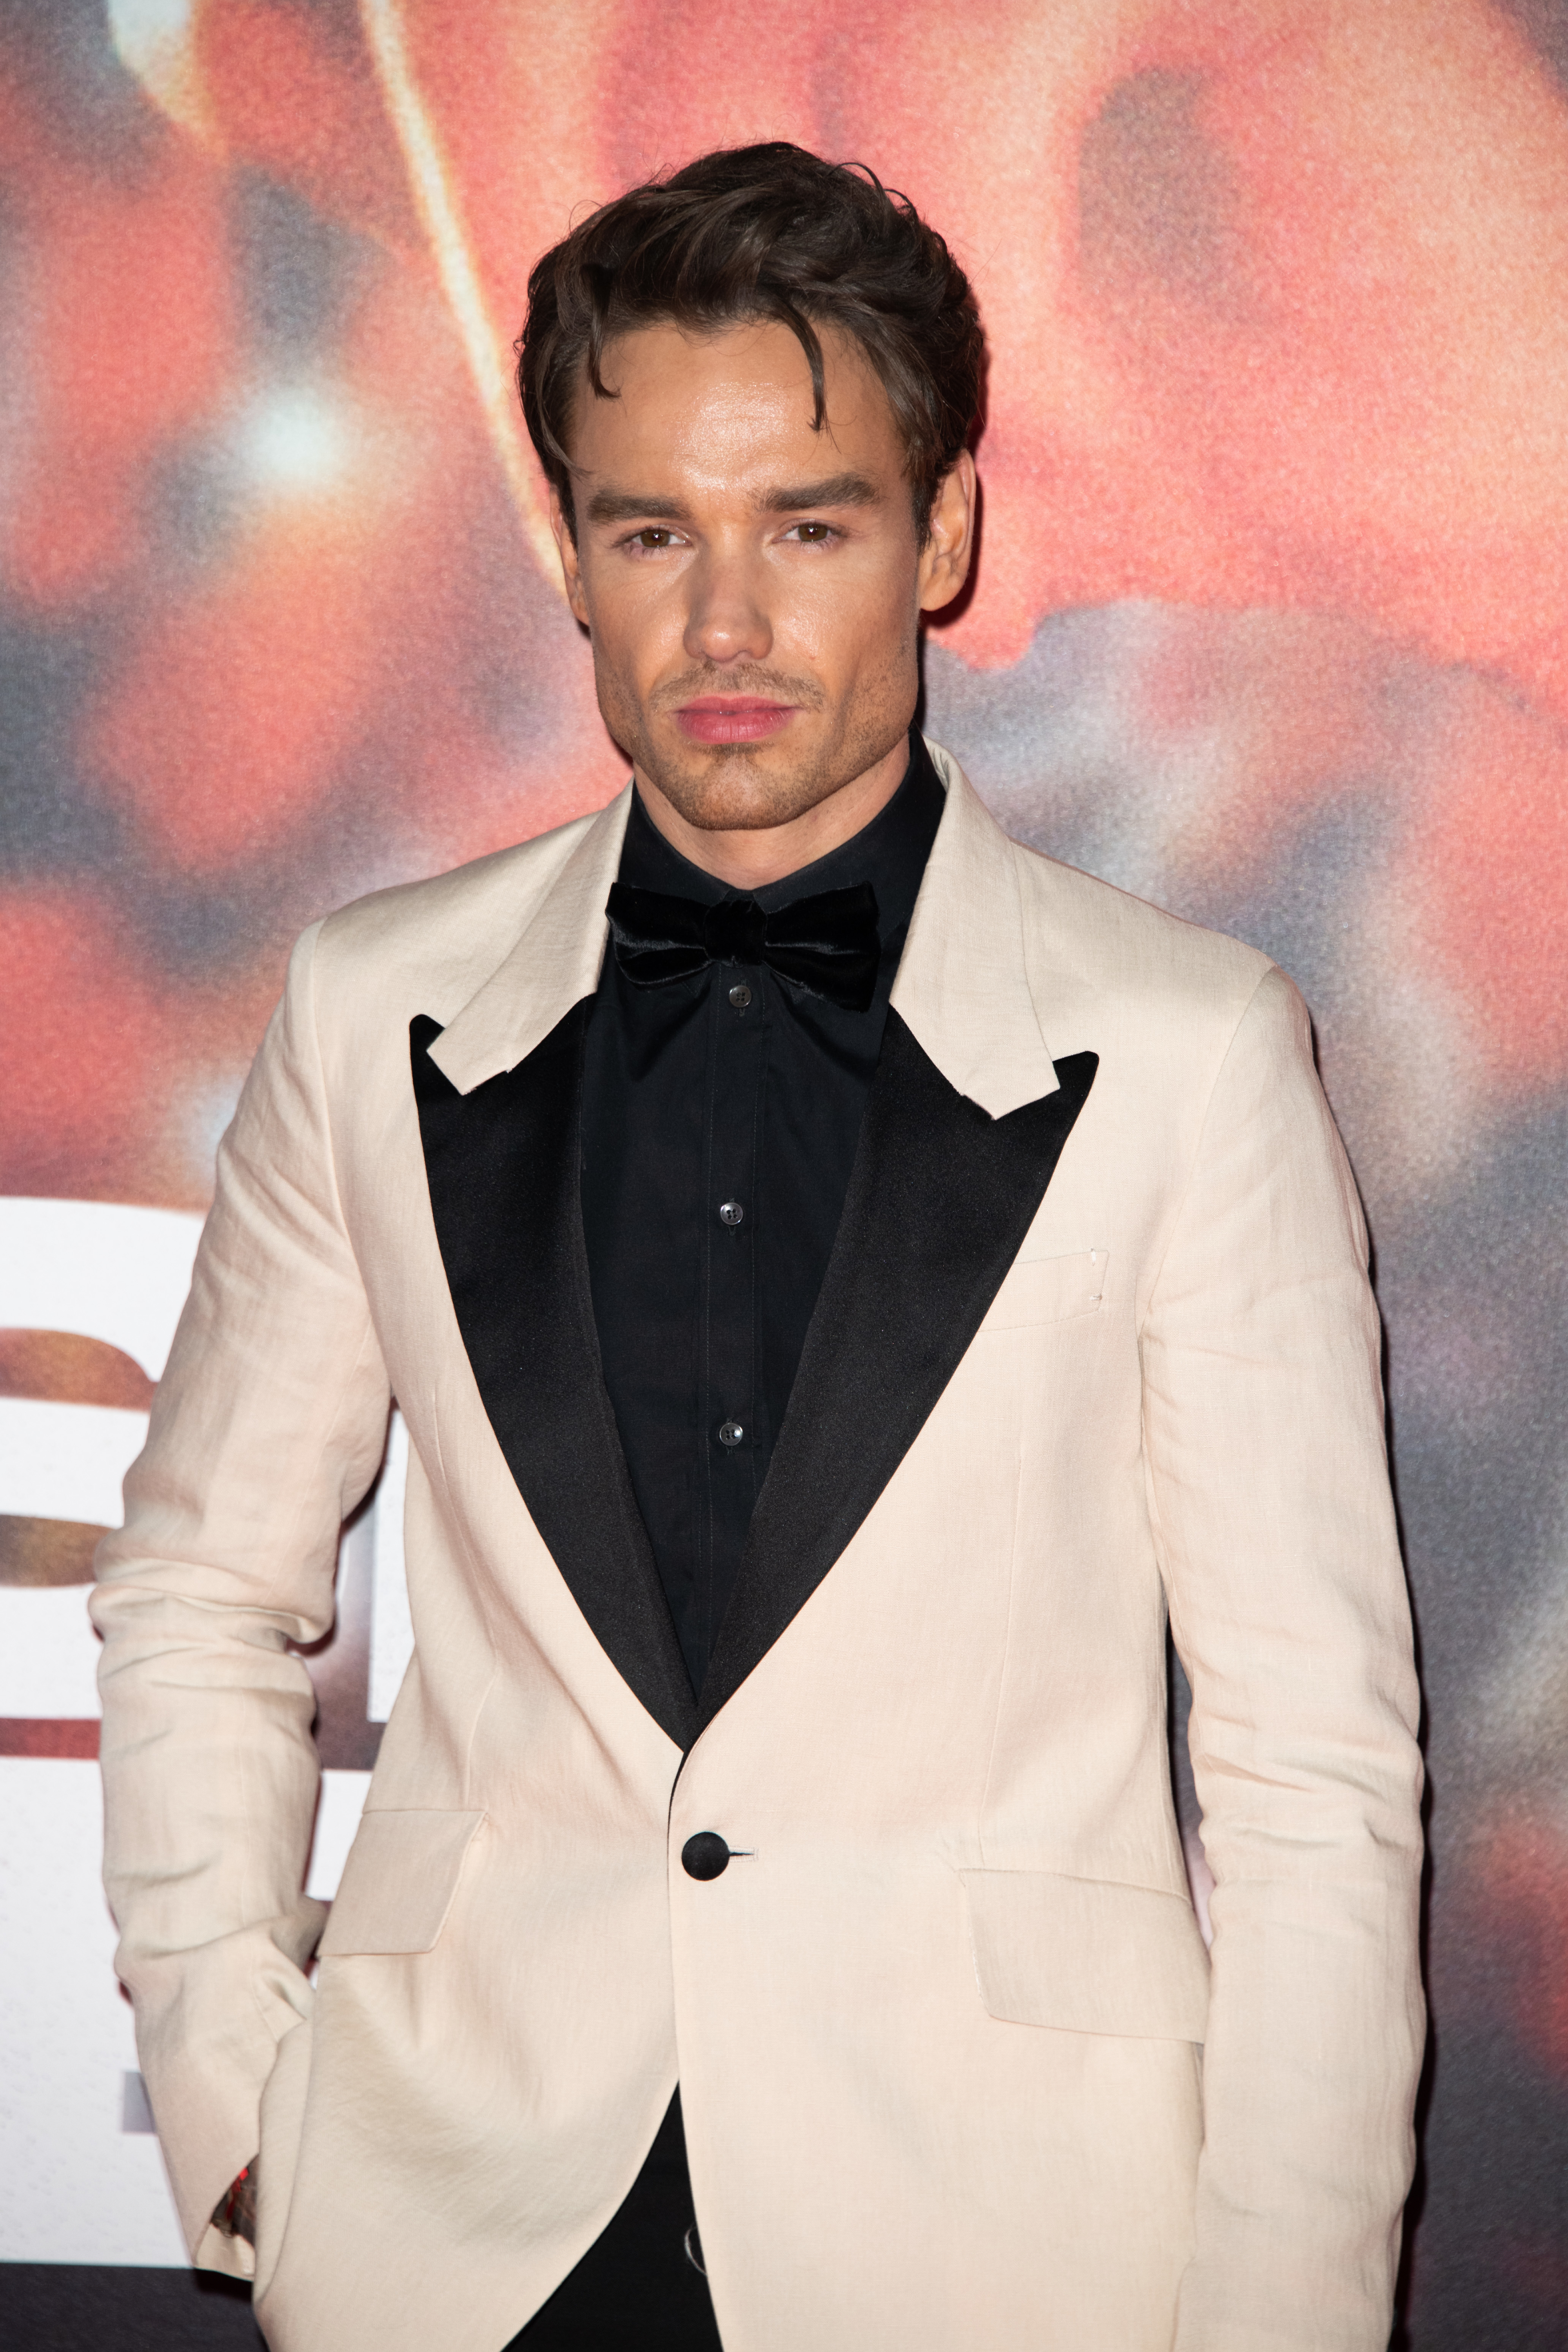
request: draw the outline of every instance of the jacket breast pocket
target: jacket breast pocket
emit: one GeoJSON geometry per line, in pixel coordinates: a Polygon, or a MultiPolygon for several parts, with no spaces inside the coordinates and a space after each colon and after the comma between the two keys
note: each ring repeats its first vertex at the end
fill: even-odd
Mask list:
{"type": "Polygon", "coordinates": [[[1202,2043],[1205,2033],[1209,1975],[1207,1953],[1187,1897],[1126,1884],[1039,1872],[973,1870],[961,1873],[967,1899],[973,1953],[981,1993],[988,2011],[1000,2020],[1069,2032],[1202,2043]]]}
{"type": "Polygon", "coordinates": [[[1016,1262],[1003,1281],[979,1328],[982,1334],[1047,1324],[1100,1312],[1104,1301],[1110,1258],[1106,1248],[1097,1248],[1065,1255],[1016,1262]]]}
{"type": "Polygon", "coordinates": [[[320,1948],[321,1957],[416,1954],[432,1950],[442,1932],[469,1847],[487,1818],[483,1811],[377,1810],[364,1813],[347,1860],[320,1948]]]}

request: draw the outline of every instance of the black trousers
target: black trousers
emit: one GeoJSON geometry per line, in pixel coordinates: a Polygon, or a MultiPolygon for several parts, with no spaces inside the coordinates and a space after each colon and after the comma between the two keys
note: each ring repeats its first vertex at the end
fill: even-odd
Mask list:
{"type": "Polygon", "coordinates": [[[700,2257],[678,2089],[638,2177],[610,2223],[552,2296],[511,2340],[504,2352],[722,2352],[705,2278],[692,2257],[700,2257]]]}

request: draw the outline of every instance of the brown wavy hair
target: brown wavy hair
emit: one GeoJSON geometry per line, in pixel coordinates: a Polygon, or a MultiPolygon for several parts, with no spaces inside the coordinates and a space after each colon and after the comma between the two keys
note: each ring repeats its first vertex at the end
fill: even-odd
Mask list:
{"type": "Polygon", "coordinates": [[[568,437],[574,400],[584,378],[597,398],[616,398],[602,376],[605,347],[621,333],[664,320],[700,333],[765,320],[784,324],[797,337],[810,367],[818,431],[826,411],[821,327],[854,339],[884,388],[902,438],[917,528],[923,542],[936,490],[964,446],[980,409],[984,354],[983,331],[970,283],[941,236],[864,166],[831,163],[784,142],[714,152],[602,205],[542,257],[529,278],[527,320],[518,344],[518,389],[531,438],[575,536],[568,437]]]}

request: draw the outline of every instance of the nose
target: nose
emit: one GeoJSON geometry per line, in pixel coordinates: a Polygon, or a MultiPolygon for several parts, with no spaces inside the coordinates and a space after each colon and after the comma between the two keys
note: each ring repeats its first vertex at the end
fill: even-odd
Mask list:
{"type": "Polygon", "coordinates": [[[764,583],[756,566],[742,552],[728,553],[710,548],[689,575],[690,598],[683,646],[689,658],[721,665],[741,660],[763,661],[772,650],[773,633],[764,596],[764,583]]]}

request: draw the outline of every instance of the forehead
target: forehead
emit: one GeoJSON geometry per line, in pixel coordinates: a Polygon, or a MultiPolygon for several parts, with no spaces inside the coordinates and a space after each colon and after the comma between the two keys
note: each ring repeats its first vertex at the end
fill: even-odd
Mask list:
{"type": "Polygon", "coordinates": [[[822,429],[814,430],[815,397],[806,354],[790,329],[772,321],[742,324],[700,334],[661,320],[617,338],[607,346],[600,373],[614,399],[598,398],[584,378],[573,410],[573,472],[585,481],[599,478],[653,489],[679,477],[686,487],[749,490],[775,480],[807,478],[850,466],[875,478],[900,476],[903,454],[887,394],[853,340],[826,328],[821,330],[826,398],[822,429]]]}

